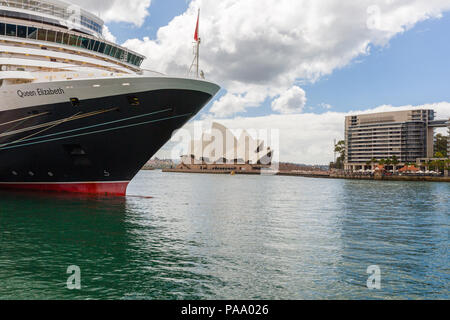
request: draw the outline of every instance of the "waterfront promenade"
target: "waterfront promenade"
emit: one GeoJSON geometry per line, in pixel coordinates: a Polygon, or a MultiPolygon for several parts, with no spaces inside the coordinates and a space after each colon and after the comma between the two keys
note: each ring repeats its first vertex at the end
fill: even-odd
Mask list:
{"type": "MultiPolygon", "coordinates": [[[[450,182],[450,177],[446,176],[416,175],[411,174],[407,175],[378,175],[354,173],[335,172],[323,171],[278,171],[272,175],[283,176],[303,177],[318,178],[339,179],[362,180],[394,181],[412,181],[435,182],[450,182]]],[[[170,173],[186,173],[207,174],[250,175],[256,175],[265,174],[258,170],[241,171],[227,170],[204,170],[182,169],[164,169],[163,172],[170,173]]]]}

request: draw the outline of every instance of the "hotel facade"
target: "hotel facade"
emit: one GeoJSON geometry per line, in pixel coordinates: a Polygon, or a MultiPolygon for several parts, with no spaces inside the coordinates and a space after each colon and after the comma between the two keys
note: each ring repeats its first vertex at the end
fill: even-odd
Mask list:
{"type": "Polygon", "coordinates": [[[354,171],[366,168],[372,159],[380,160],[383,159],[391,159],[395,156],[399,160],[399,165],[411,162],[415,162],[419,159],[424,158],[432,158],[434,155],[434,132],[435,128],[446,127],[450,128],[450,121],[444,120],[435,120],[435,114],[433,110],[421,109],[419,110],[411,110],[347,116],[345,122],[345,135],[346,141],[345,164],[345,170],[350,171],[354,171]]]}

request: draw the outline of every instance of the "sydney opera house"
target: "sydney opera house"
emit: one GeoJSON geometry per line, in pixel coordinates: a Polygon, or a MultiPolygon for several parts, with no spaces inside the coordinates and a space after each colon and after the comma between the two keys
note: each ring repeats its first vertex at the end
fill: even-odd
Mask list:
{"type": "Polygon", "coordinates": [[[238,138],[226,127],[218,123],[213,123],[211,129],[211,133],[203,133],[200,140],[192,140],[189,145],[187,154],[182,156],[181,163],[177,169],[190,170],[226,170],[246,171],[259,170],[262,168],[271,166],[273,154],[272,149],[266,145],[265,141],[254,139],[246,130],[242,130],[238,138]]]}

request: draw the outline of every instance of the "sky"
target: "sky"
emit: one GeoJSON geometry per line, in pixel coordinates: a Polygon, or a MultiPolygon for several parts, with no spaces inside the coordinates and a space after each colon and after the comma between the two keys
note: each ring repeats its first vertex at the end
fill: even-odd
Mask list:
{"type": "MultiPolygon", "coordinates": [[[[450,73],[448,30],[450,30],[450,0],[220,0],[70,0],[101,16],[106,22],[105,37],[147,56],[143,67],[173,75],[185,75],[192,60],[192,45],[198,9],[201,9],[200,34],[202,40],[200,66],[208,79],[217,83],[223,88],[218,95],[186,128],[191,130],[196,126],[207,128],[211,121],[218,121],[234,129],[277,130],[279,138],[276,147],[278,160],[310,164],[328,164],[333,158],[333,141],[344,137],[344,117],[350,114],[417,108],[431,108],[436,110],[438,118],[450,118],[450,94],[448,77],[450,73]]],[[[159,157],[177,157],[174,147],[176,138],[158,153],[159,157]]]]}

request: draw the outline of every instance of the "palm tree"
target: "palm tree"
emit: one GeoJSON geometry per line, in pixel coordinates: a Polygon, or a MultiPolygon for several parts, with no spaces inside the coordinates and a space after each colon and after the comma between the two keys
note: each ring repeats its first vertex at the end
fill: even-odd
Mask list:
{"type": "Polygon", "coordinates": [[[388,166],[390,166],[392,164],[392,160],[389,158],[388,157],[385,161],[385,165],[388,166]]]}
{"type": "Polygon", "coordinates": [[[427,161],[426,164],[426,170],[430,171],[431,170],[432,162],[431,161],[427,161]]]}
{"type": "Polygon", "coordinates": [[[372,166],[372,170],[374,170],[375,166],[378,161],[374,156],[371,160],[372,166]]]}
{"type": "Polygon", "coordinates": [[[392,162],[393,168],[394,173],[396,173],[397,166],[399,165],[399,161],[397,156],[395,154],[392,158],[392,162]]]}

